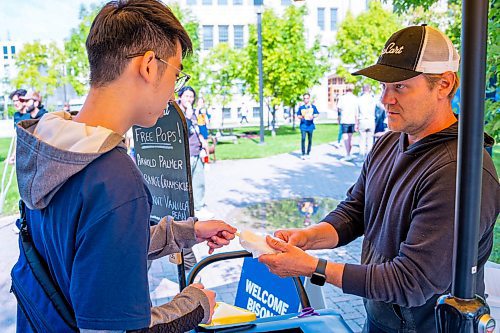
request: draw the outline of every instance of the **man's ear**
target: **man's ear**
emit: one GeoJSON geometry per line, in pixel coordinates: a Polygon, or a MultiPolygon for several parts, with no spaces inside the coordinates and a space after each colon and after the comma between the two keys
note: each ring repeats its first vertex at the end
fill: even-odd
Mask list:
{"type": "Polygon", "coordinates": [[[140,74],[145,81],[149,83],[153,83],[157,81],[156,78],[158,72],[157,63],[155,60],[155,55],[153,51],[147,51],[142,58],[139,70],[140,74]]]}
{"type": "Polygon", "coordinates": [[[438,86],[438,94],[440,98],[444,99],[448,99],[448,97],[450,93],[453,89],[455,82],[457,78],[454,72],[448,71],[444,73],[443,73],[441,77],[441,79],[438,86]]]}

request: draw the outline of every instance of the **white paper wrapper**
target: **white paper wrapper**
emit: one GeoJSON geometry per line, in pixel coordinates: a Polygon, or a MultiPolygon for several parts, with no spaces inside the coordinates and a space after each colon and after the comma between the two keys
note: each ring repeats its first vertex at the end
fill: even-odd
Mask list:
{"type": "Polygon", "coordinates": [[[240,232],[239,240],[242,247],[247,251],[252,253],[253,258],[257,258],[264,254],[276,254],[281,252],[272,248],[267,244],[265,235],[258,235],[253,232],[249,230],[245,230],[240,232]]]}

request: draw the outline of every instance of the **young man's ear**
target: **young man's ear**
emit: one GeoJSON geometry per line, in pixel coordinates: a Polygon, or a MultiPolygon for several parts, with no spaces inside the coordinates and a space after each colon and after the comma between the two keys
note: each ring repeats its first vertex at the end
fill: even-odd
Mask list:
{"type": "Polygon", "coordinates": [[[146,82],[151,83],[156,82],[156,78],[158,71],[158,65],[153,51],[147,51],[141,59],[139,73],[140,71],[140,74],[146,82]]]}
{"type": "Polygon", "coordinates": [[[445,97],[447,100],[450,93],[453,89],[455,82],[457,79],[456,74],[453,72],[449,71],[442,74],[441,79],[438,86],[439,90],[438,93],[439,97],[444,99],[445,97]]]}

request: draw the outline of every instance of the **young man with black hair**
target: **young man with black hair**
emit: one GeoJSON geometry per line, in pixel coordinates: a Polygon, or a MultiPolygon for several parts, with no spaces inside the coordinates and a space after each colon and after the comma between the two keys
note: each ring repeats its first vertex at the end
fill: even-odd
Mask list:
{"type": "Polygon", "coordinates": [[[186,81],[181,65],[182,57],[192,51],[190,37],[168,7],[156,0],[122,0],[110,2],[103,7],[92,24],[86,43],[90,66],[90,91],[81,111],[74,117],[63,111],[46,114],[39,120],[28,120],[18,124],[18,151],[17,171],[20,194],[26,205],[27,231],[53,279],[75,316],[77,328],[72,328],[48,299],[33,275],[22,251],[19,259],[12,271],[13,287],[19,302],[17,322],[19,332],[43,331],[122,332],[131,330],[171,332],[184,332],[210,320],[215,304],[215,293],[204,289],[201,284],[188,286],[169,303],[152,308],[148,289],[147,260],[161,257],[206,240],[210,253],[233,240],[236,229],[220,220],[199,222],[194,216],[183,222],[166,217],[155,227],[150,227],[151,196],[138,169],[128,155],[122,138],[133,124],[149,127],[155,124],[174,94],[186,81]]]}
{"type": "MultiPolygon", "coordinates": [[[[381,100],[385,107],[391,132],[384,134],[375,144],[365,161],[358,180],[348,191],[345,199],[318,224],[304,229],[279,230],[275,234],[281,241],[268,237],[268,244],[283,253],[261,256],[259,260],[268,265],[271,271],[281,276],[310,276],[312,282],[321,285],[327,282],[341,288],[345,292],[363,297],[367,315],[364,332],[436,332],[434,309],[437,299],[451,290],[452,276],[458,133],[458,122],[452,111],[451,101],[458,85],[459,56],[448,37],[436,29],[424,25],[405,28],[393,34],[387,42],[376,64],[353,74],[367,76],[382,83],[383,91],[381,100]],[[364,235],[360,265],[330,262],[310,256],[303,250],[333,248],[344,245],[364,235]]],[[[480,212],[476,285],[477,294],[484,297],[484,265],[492,250],[494,225],[500,210],[500,187],[496,170],[489,154],[483,149],[482,191],[480,212]]],[[[493,140],[485,134],[485,146],[493,144],[493,140]]]]}
{"type": "Polygon", "coordinates": [[[24,101],[22,99],[27,93],[28,92],[24,89],[16,89],[16,90],[12,92],[9,96],[13,103],[13,105],[16,110],[14,114],[14,127],[19,121],[23,120],[31,118],[30,117],[29,113],[26,112],[26,105],[24,101]]]}

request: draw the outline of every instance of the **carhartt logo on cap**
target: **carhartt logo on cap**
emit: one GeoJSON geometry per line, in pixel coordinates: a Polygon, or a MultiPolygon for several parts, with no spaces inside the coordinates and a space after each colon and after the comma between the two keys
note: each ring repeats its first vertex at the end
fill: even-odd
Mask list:
{"type": "Polygon", "coordinates": [[[387,45],[387,47],[382,50],[381,56],[385,54],[400,54],[403,52],[404,46],[398,46],[393,42],[391,42],[391,43],[387,45]]]}

